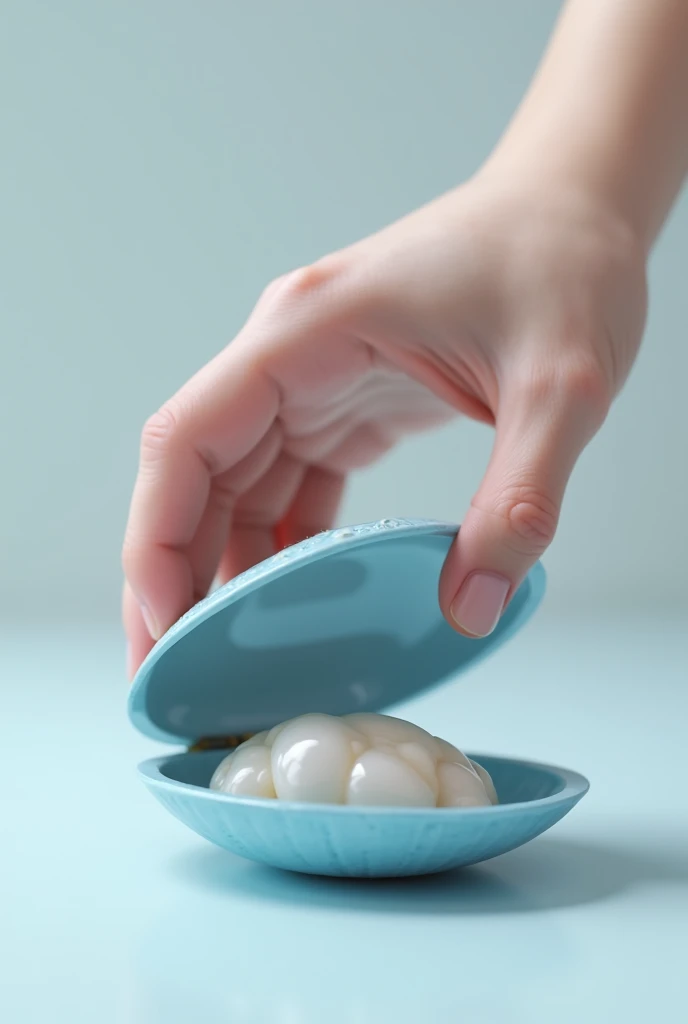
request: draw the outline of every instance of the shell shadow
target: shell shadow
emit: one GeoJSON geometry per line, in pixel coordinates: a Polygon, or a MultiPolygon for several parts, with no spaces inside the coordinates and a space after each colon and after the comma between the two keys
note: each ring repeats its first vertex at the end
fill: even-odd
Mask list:
{"type": "Polygon", "coordinates": [[[418,878],[373,880],[338,879],[295,874],[255,864],[211,847],[199,846],[168,862],[167,868],[178,882],[213,893],[216,898],[241,898],[331,909],[384,913],[462,915],[533,913],[607,900],[628,889],[645,884],[688,884],[688,865],[637,845],[614,845],[574,839],[545,837],[478,867],[467,868],[418,878]]]}

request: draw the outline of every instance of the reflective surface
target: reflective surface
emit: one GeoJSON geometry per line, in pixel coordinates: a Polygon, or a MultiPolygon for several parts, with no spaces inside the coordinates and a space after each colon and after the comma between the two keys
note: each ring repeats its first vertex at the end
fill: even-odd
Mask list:
{"type": "Polygon", "coordinates": [[[472,1024],[537,1024],[676,1019],[676,1007],[683,1005],[688,902],[685,729],[688,714],[686,618],[661,626],[646,619],[621,623],[551,622],[544,612],[523,635],[462,680],[403,709],[408,718],[466,748],[578,766],[592,780],[591,792],[575,812],[546,836],[481,868],[416,881],[355,883],[312,879],[264,869],[212,848],[155,805],[136,777],[135,763],[164,749],[138,736],[127,723],[120,636],[86,629],[54,631],[37,644],[35,632],[2,636],[0,647],[3,711],[0,907],[0,1016],[4,1023],[94,1024],[216,1024],[418,1024],[418,1020],[470,1020],[472,1024]]]}

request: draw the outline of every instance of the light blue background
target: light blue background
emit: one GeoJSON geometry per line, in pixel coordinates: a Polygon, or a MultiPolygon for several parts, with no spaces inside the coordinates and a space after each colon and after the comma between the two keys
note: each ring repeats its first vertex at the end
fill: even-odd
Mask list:
{"type": "MultiPolygon", "coordinates": [[[[0,169],[0,336],[2,348],[0,407],[4,486],[0,515],[1,605],[6,614],[35,614],[34,595],[38,579],[51,614],[117,616],[120,548],[143,420],[234,334],[268,279],[378,228],[468,176],[488,153],[522,95],[558,10],[554,2],[479,3],[456,0],[351,0],[340,3],[216,0],[4,0],[0,12],[0,93],[3,118],[0,169]]],[[[551,572],[551,599],[562,606],[618,603],[670,604],[683,599],[688,573],[686,439],[688,205],[681,203],[658,249],[652,268],[652,314],[640,364],[600,438],[586,453],[572,482],[557,542],[545,562],[551,572]]],[[[353,482],[342,517],[346,521],[413,515],[460,520],[485,467],[491,441],[490,430],[459,423],[435,437],[414,441],[353,482]]]]}
{"type": "MultiPolygon", "coordinates": [[[[682,199],[652,259],[652,313],[639,365],[602,434],[584,456],[571,485],[557,542],[546,559],[551,583],[548,605],[525,634],[462,681],[408,707],[408,716],[466,748],[561,763],[590,776],[591,794],[550,836],[469,875],[397,887],[348,888],[271,874],[213,850],[156,807],[134,775],[135,762],[162,750],[134,733],[126,720],[122,640],[118,629],[119,553],[142,422],[238,329],[268,279],[383,225],[469,175],[486,156],[519,100],[556,15],[558,3],[457,0],[2,0],[0,7],[0,431],[3,471],[0,508],[0,691],[2,702],[0,829],[0,1019],[7,1024],[174,1024],[201,1017],[205,1024],[368,1024],[452,1020],[481,1024],[674,1020],[683,1004],[688,904],[686,805],[688,486],[686,434],[688,203],[682,199]]],[[[490,432],[461,423],[408,445],[353,483],[341,518],[352,521],[411,514],[459,520],[487,462],[490,432]]]]}

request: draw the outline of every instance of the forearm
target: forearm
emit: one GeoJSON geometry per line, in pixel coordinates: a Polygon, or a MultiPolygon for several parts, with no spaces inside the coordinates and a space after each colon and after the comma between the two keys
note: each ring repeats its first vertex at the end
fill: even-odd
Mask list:
{"type": "Polygon", "coordinates": [[[537,167],[538,181],[554,173],[595,192],[630,224],[644,246],[650,247],[670,210],[688,170],[688,0],[568,0],[534,81],[497,150],[493,159],[507,158],[514,170],[537,167]]]}

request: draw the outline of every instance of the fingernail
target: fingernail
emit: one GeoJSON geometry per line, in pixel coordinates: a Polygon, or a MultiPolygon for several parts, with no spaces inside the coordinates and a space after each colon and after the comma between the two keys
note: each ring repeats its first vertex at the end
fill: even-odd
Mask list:
{"type": "Polygon", "coordinates": [[[152,639],[156,641],[160,638],[160,632],[156,621],[149,609],[145,603],[140,603],[140,608],[143,619],[147,629],[152,639]]]}
{"type": "Polygon", "coordinates": [[[499,621],[511,584],[505,577],[494,574],[482,572],[474,572],[466,578],[450,607],[450,614],[461,630],[475,637],[482,638],[492,633],[499,621]]]}

